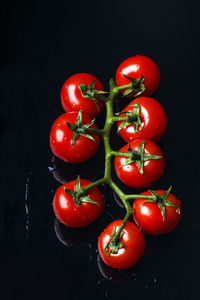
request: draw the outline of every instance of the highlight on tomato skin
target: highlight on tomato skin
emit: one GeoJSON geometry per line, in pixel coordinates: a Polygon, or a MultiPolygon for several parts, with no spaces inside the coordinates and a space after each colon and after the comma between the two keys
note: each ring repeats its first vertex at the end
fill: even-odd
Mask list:
{"type": "Polygon", "coordinates": [[[79,84],[84,84],[88,87],[93,81],[95,81],[94,85],[94,89],[102,91],[104,91],[103,87],[100,81],[94,76],[88,73],[77,73],[68,78],[64,83],[61,90],[60,94],[62,107],[66,112],[84,110],[84,111],[88,116],[92,118],[97,116],[102,110],[104,106],[104,102],[96,98],[96,101],[94,101],[90,98],[84,98],[79,88],[79,84]]]}
{"type": "MultiPolygon", "coordinates": [[[[156,63],[150,58],[146,56],[139,55],[135,55],[137,56],[130,57],[124,60],[118,67],[116,71],[116,82],[118,86],[121,86],[126,85],[130,83],[130,80],[123,76],[123,74],[134,79],[139,79],[142,75],[145,78],[143,82],[146,88],[142,95],[146,96],[150,96],[157,90],[160,83],[160,71],[156,63]]],[[[131,94],[127,96],[132,96],[132,92],[131,94]]],[[[123,89],[122,92],[124,92],[123,89]]]]}
{"type": "MultiPolygon", "coordinates": [[[[76,112],[71,112],[65,113],[59,116],[54,122],[50,132],[50,147],[55,156],[64,161],[68,163],[79,163],[84,161],[90,158],[97,150],[99,146],[100,142],[100,138],[98,134],[94,133],[90,133],[90,136],[94,139],[92,140],[81,135],[80,135],[74,140],[74,144],[72,144],[73,131],[68,128],[67,123],[75,124],[77,119],[78,112],[74,111],[76,112]]],[[[88,124],[93,120],[89,117],[81,110],[82,122],[84,124],[88,124]]],[[[89,128],[97,129],[97,126],[93,123],[89,128]]]]}
{"type": "Polygon", "coordinates": [[[135,114],[136,109],[135,105],[139,105],[139,111],[140,109],[139,117],[142,124],[137,126],[137,131],[135,130],[135,126],[133,122],[129,125],[124,127],[119,130],[120,126],[122,127],[122,121],[117,122],[117,126],[119,135],[127,142],[131,142],[132,140],[140,138],[147,139],[151,140],[155,142],[159,140],[164,134],[167,128],[167,119],[166,114],[163,108],[159,102],[152,98],[146,97],[139,97],[132,100],[122,111],[122,112],[118,117],[122,117],[126,116],[126,112],[135,114]]]}
{"type": "MultiPolygon", "coordinates": [[[[146,199],[135,199],[133,203],[133,208],[134,212],[133,217],[136,224],[140,227],[143,232],[154,236],[164,234],[169,232],[175,229],[178,225],[181,219],[182,215],[181,201],[177,197],[170,192],[166,199],[166,200],[171,202],[173,204],[177,206],[175,207],[165,205],[165,212],[164,221],[162,215],[161,210],[158,205],[158,203],[150,202],[146,199]]],[[[162,194],[167,191],[163,190],[154,190],[158,195],[162,195],[162,194]]],[[[141,195],[151,195],[150,190],[145,192],[141,193],[141,195]]]]}
{"type": "Polygon", "coordinates": [[[132,188],[141,189],[149,186],[155,182],[163,175],[165,166],[165,160],[164,155],[161,150],[153,141],[147,140],[137,139],[126,145],[122,147],[119,151],[120,152],[128,153],[129,146],[131,150],[136,152],[137,155],[138,150],[142,142],[144,143],[144,155],[151,155],[157,159],[150,159],[143,162],[139,160],[135,160],[134,162],[128,162],[129,158],[123,156],[116,156],[114,162],[115,171],[118,177],[123,183],[132,188]],[[142,174],[139,168],[141,166],[137,164],[141,162],[143,165],[143,172],[142,174]]]}
{"type": "MultiPolygon", "coordinates": [[[[77,206],[72,197],[68,195],[64,189],[68,189],[69,190],[74,191],[76,182],[76,179],[60,186],[56,191],[53,200],[53,209],[55,214],[59,221],[69,227],[77,228],[78,227],[84,227],[95,221],[102,212],[103,204],[103,198],[101,193],[98,187],[91,188],[85,195],[90,199],[96,203],[89,203],[80,201],[80,202],[77,206]]],[[[80,184],[82,188],[92,183],[88,180],[80,179],[80,184]]]]}
{"type": "Polygon", "coordinates": [[[106,229],[102,232],[98,239],[98,250],[101,257],[105,264],[113,268],[120,269],[126,269],[131,267],[136,264],[143,254],[145,245],[145,241],[142,233],[138,227],[129,221],[127,221],[122,230],[123,232],[122,237],[121,235],[120,241],[124,246],[115,254],[111,253],[109,255],[105,252],[105,248],[110,241],[111,234],[115,226],[116,226],[115,230],[117,231],[123,220],[116,220],[108,225],[106,229]]]}

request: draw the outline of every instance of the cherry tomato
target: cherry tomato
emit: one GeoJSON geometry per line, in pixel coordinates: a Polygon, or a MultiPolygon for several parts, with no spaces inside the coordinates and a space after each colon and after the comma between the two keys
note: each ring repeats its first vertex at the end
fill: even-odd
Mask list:
{"type": "MultiPolygon", "coordinates": [[[[73,131],[68,128],[66,122],[73,124],[75,124],[78,116],[78,112],[69,112],[64,114],[63,114],[57,118],[52,127],[50,133],[50,145],[51,149],[55,156],[69,163],[77,163],[82,162],[90,158],[97,150],[100,142],[100,138],[98,134],[94,133],[90,133],[90,135],[94,140],[85,137],[80,135],[76,138],[73,145],[71,144],[73,133],[73,131]]],[[[90,124],[91,120],[83,111],[81,112],[82,118],[82,124],[90,124]]],[[[93,124],[88,128],[97,128],[95,124],[93,124]]]]}
{"type": "MultiPolygon", "coordinates": [[[[62,185],[56,190],[53,201],[53,206],[54,212],[59,221],[67,226],[72,227],[84,227],[93,222],[94,222],[101,213],[103,205],[103,199],[100,190],[96,187],[90,189],[86,194],[87,197],[96,202],[97,203],[89,203],[80,201],[79,207],[77,207],[75,202],[72,197],[65,192],[64,188],[74,191],[76,180],[75,180],[62,185]]],[[[89,181],[81,178],[80,183],[81,187],[84,187],[92,183],[89,181]]]]}
{"type": "MultiPolygon", "coordinates": [[[[166,233],[171,231],[177,226],[180,221],[182,215],[181,208],[181,203],[179,199],[170,192],[166,199],[176,205],[179,210],[174,207],[165,205],[165,214],[164,221],[161,211],[157,203],[145,201],[148,199],[135,199],[133,206],[134,213],[133,216],[136,223],[145,233],[153,235],[158,235],[166,233]]],[[[159,195],[161,195],[166,191],[162,190],[154,190],[159,195]]],[[[145,191],[147,192],[141,193],[141,195],[151,195],[151,191],[145,191]]]]}
{"type": "Polygon", "coordinates": [[[101,257],[105,264],[113,268],[120,269],[124,269],[129,268],[135,264],[141,257],[144,251],[145,241],[142,233],[137,226],[132,223],[128,221],[126,223],[122,230],[123,232],[122,237],[121,235],[120,241],[123,245],[123,247],[119,249],[117,253],[110,253],[110,255],[107,255],[104,249],[110,241],[111,234],[115,226],[116,226],[115,230],[117,231],[122,221],[123,220],[117,220],[108,225],[108,226],[101,234],[98,239],[98,247],[99,253],[101,257]]]}
{"type": "Polygon", "coordinates": [[[73,111],[78,111],[82,109],[83,109],[86,114],[92,118],[99,114],[102,110],[104,105],[104,102],[98,99],[96,99],[96,103],[95,105],[95,101],[90,98],[85,98],[83,97],[79,88],[79,84],[84,84],[88,87],[91,82],[95,80],[94,89],[103,91],[103,87],[100,81],[94,76],[90,74],[86,73],[79,73],[73,75],[66,80],[63,85],[61,91],[60,95],[61,97],[61,103],[63,107],[66,112],[73,111]]]}
{"type": "MultiPolygon", "coordinates": [[[[161,158],[155,159],[150,159],[143,162],[143,175],[139,168],[142,163],[139,160],[139,164],[137,161],[128,163],[128,158],[123,156],[116,156],[114,162],[115,170],[118,177],[122,182],[131,187],[139,189],[147,187],[153,183],[160,178],[160,176],[164,173],[165,161],[164,156],[162,152],[158,146],[153,142],[149,140],[144,140],[144,158],[147,153],[147,157],[144,159],[148,159],[149,154],[157,156],[161,158]]],[[[143,140],[138,138],[130,143],[130,148],[135,151],[137,156],[139,146],[143,140]]],[[[127,144],[120,149],[119,152],[123,152],[128,153],[129,144],[127,144]]]]}
{"type": "Polygon", "coordinates": [[[116,74],[116,82],[118,86],[120,86],[125,85],[130,83],[130,80],[124,77],[123,74],[124,74],[129,77],[136,79],[140,78],[142,76],[146,77],[145,78],[143,82],[145,86],[146,90],[143,93],[143,95],[150,96],[156,91],[159,85],[160,81],[160,72],[158,67],[156,63],[151,59],[145,56],[137,55],[126,59],[121,63],[117,69],[116,74]]]}
{"type": "MultiPolygon", "coordinates": [[[[125,107],[119,117],[127,116],[123,112],[129,112],[134,113],[136,107],[131,105],[138,104],[140,111],[141,129],[138,125],[137,132],[134,128],[134,124],[126,126],[119,130],[120,135],[127,143],[135,139],[140,138],[149,139],[153,141],[157,141],[162,137],[166,130],[167,125],[167,121],[165,112],[162,106],[157,101],[152,98],[146,97],[139,97],[129,103],[129,105],[125,107]]],[[[123,121],[119,121],[117,124],[118,130],[123,121]]]]}

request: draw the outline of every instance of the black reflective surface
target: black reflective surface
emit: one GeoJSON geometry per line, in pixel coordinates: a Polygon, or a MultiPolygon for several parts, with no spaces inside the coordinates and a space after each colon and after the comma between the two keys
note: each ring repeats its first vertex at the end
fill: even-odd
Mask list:
{"type": "MultiPolygon", "coordinates": [[[[199,256],[200,246],[199,237],[200,231],[199,202],[199,91],[199,26],[197,1],[146,1],[142,2],[130,1],[84,1],[79,2],[43,1],[21,1],[17,2],[9,0],[2,3],[1,10],[0,106],[1,178],[0,222],[1,264],[0,272],[1,288],[1,299],[121,299],[127,297],[135,299],[199,299],[199,256]],[[172,183],[174,192],[183,202],[183,218],[176,231],[161,237],[146,237],[145,254],[139,263],[129,270],[123,271],[113,270],[104,265],[97,253],[97,236],[114,219],[123,217],[124,211],[119,202],[107,186],[100,187],[104,194],[105,204],[102,216],[86,229],[76,230],[67,229],[55,219],[52,208],[52,200],[54,192],[59,185],[79,175],[93,181],[103,175],[104,155],[102,145],[91,160],[76,166],[63,163],[53,156],[49,148],[49,132],[53,122],[63,111],[60,103],[59,92],[65,79],[76,72],[88,72],[97,76],[106,88],[108,80],[114,73],[121,60],[136,54],[143,54],[155,59],[161,69],[161,86],[154,96],[165,108],[168,118],[168,129],[159,144],[166,157],[166,165],[165,174],[151,188],[167,188],[172,183]]],[[[112,135],[113,147],[120,148],[124,143],[119,137],[112,135]]],[[[116,106],[120,109],[128,103],[119,98],[116,106]]],[[[101,127],[105,113],[97,119],[97,124],[101,127]]],[[[115,178],[116,182],[122,187],[124,186],[115,178]]]]}

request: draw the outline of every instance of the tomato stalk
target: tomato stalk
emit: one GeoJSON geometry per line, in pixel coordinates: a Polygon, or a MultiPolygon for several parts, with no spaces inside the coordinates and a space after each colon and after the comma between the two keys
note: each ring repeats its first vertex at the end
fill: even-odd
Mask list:
{"type": "MultiPolygon", "coordinates": [[[[103,129],[88,128],[86,131],[89,133],[94,133],[98,134],[103,135],[104,131],[103,129]]],[[[78,130],[77,131],[81,133],[82,132],[84,131],[80,131],[82,130],[80,129],[78,130]]]]}
{"type": "MultiPolygon", "coordinates": [[[[98,133],[101,135],[104,143],[105,153],[105,168],[104,177],[98,180],[83,188],[84,194],[90,189],[101,184],[106,183],[115,191],[122,201],[127,212],[133,213],[130,204],[125,200],[139,198],[142,196],[136,194],[130,195],[126,195],[113,181],[111,177],[111,156],[121,156],[130,157],[130,153],[124,153],[111,150],[110,141],[110,132],[113,125],[116,120],[118,120],[118,117],[114,117],[113,110],[113,103],[115,98],[120,91],[120,90],[128,88],[132,85],[130,84],[122,86],[116,86],[114,79],[111,78],[109,82],[110,88],[109,94],[105,101],[106,109],[106,117],[105,124],[103,129],[97,129],[87,128],[86,130],[87,132],[98,133]]],[[[144,195],[143,198],[150,199],[154,200],[155,196],[144,195]]]]}
{"type": "Polygon", "coordinates": [[[120,156],[130,157],[130,153],[124,153],[111,150],[110,141],[110,132],[113,125],[116,121],[123,120],[127,120],[127,117],[115,117],[113,113],[113,106],[114,100],[117,95],[121,90],[129,88],[133,85],[130,84],[122,86],[116,86],[114,79],[111,78],[109,82],[110,88],[109,94],[105,101],[106,111],[106,117],[105,124],[103,129],[95,129],[87,128],[85,132],[99,133],[102,137],[104,143],[105,153],[105,166],[104,177],[94,182],[87,186],[82,189],[85,194],[89,189],[104,183],[108,184],[115,192],[121,200],[126,210],[126,214],[121,224],[116,233],[113,233],[111,239],[111,245],[110,251],[116,251],[117,247],[121,247],[120,239],[122,232],[123,228],[130,216],[133,212],[132,208],[130,204],[127,200],[131,199],[140,198],[145,198],[151,200],[156,200],[154,195],[148,196],[150,195],[140,195],[134,194],[126,195],[117,185],[112,179],[111,174],[111,156],[120,156]],[[114,247],[113,250],[111,248],[114,247]]]}
{"type": "Polygon", "coordinates": [[[111,153],[110,151],[110,156],[117,156],[130,157],[130,154],[126,152],[124,152],[112,151],[111,153]]]}
{"type": "Polygon", "coordinates": [[[128,89],[132,87],[132,83],[129,84],[121,86],[118,86],[115,88],[119,91],[126,89],[128,89]]]}
{"type": "MultiPolygon", "coordinates": [[[[124,117],[113,117],[113,121],[117,122],[120,121],[127,121],[127,117],[126,116],[124,117]]],[[[135,119],[136,119],[136,118],[135,117],[135,119]]]]}

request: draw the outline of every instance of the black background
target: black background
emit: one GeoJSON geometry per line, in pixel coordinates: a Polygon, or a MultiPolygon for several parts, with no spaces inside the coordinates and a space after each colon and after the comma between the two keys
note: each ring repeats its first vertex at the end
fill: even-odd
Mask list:
{"type": "MultiPolygon", "coordinates": [[[[1,3],[0,110],[1,192],[0,213],[1,269],[1,299],[121,299],[127,297],[142,299],[199,299],[199,254],[200,248],[199,235],[200,231],[199,210],[199,134],[198,130],[199,116],[198,110],[199,98],[199,8],[196,1],[64,1],[8,1],[1,3]],[[99,234],[113,218],[122,218],[125,212],[118,205],[109,189],[103,186],[106,204],[103,214],[96,223],[84,231],[69,231],[55,223],[57,233],[62,241],[57,238],[54,228],[54,216],[51,203],[54,192],[61,182],[73,179],[79,173],[89,179],[99,178],[103,171],[103,150],[102,146],[92,159],[79,166],[70,166],[53,159],[49,146],[49,133],[52,123],[63,110],[60,103],[59,94],[62,84],[70,75],[80,72],[86,72],[96,75],[107,89],[108,79],[113,76],[118,65],[126,58],[137,54],[149,56],[158,63],[161,73],[161,85],[154,96],[165,108],[168,118],[168,128],[165,135],[159,143],[166,156],[166,168],[164,176],[152,187],[166,188],[172,183],[174,192],[183,202],[183,216],[181,224],[175,231],[165,236],[156,238],[147,237],[145,255],[139,263],[129,271],[119,272],[106,268],[98,258],[96,241],[99,234]]],[[[115,141],[116,146],[124,144],[118,137],[115,141]]],[[[98,117],[97,123],[101,125],[102,119],[98,117]]]]}

